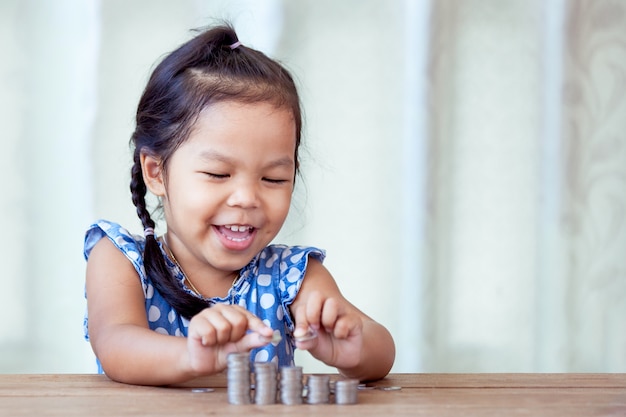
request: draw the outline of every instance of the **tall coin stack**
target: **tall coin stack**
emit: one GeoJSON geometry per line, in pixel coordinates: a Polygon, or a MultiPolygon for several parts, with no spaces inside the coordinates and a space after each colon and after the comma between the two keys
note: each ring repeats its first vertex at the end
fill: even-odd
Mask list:
{"type": "Polygon", "coordinates": [[[282,404],[293,405],[302,404],[302,398],[303,386],[302,377],[303,375],[301,366],[288,366],[286,367],[282,367],[280,371],[280,396],[282,404]]]}
{"type": "Polygon", "coordinates": [[[250,377],[251,373],[250,364],[250,356],[248,352],[236,352],[228,355],[227,360],[227,390],[229,403],[238,405],[251,403],[251,397],[250,393],[251,389],[250,377]]]}
{"type": "Polygon", "coordinates": [[[307,404],[324,404],[329,402],[330,392],[330,377],[327,375],[309,375],[307,382],[307,404]]]}
{"type": "Polygon", "coordinates": [[[337,380],[335,383],[335,404],[357,404],[357,399],[358,387],[359,381],[356,379],[348,379],[344,380],[337,380]]]}
{"type": "Polygon", "coordinates": [[[275,404],[277,395],[277,374],[276,365],[272,362],[255,362],[254,367],[255,393],[254,397],[255,399],[255,403],[260,405],[275,404]]]}

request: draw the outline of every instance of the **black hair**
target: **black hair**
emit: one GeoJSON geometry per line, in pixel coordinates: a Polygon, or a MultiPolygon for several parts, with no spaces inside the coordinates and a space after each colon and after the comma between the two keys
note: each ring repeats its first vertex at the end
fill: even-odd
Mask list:
{"type": "MultiPolygon", "coordinates": [[[[131,138],[134,151],[130,185],[133,203],[144,228],[155,228],[155,223],[147,209],[145,197],[147,190],[142,174],[141,153],[159,158],[162,171],[166,173],[168,162],[172,154],[188,137],[201,111],[211,104],[224,101],[234,101],[246,103],[268,102],[292,111],[296,129],[296,172],[298,168],[298,151],[301,139],[302,119],[299,97],[293,78],[283,66],[261,52],[240,44],[236,33],[232,26],[226,24],[203,31],[166,56],[156,67],[151,75],[139,102],[136,117],[136,128],[131,138]]],[[[155,287],[177,312],[188,319],[209,306],[208,302],[185,291],[168,268],[155,236],[147,233],[144,254],[144,262],[146,273],[152,280],[155,287]]]]}

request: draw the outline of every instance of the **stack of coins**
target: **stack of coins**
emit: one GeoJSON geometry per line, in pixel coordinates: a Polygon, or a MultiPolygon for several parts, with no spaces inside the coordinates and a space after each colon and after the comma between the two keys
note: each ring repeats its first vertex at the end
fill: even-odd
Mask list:
{"type": "Polygon", "coordinates": [[[227,360],[227,364],[228,368],[227,373],[227,390],[229,403],[238,405],[251,403],[251,397],[250,393],[251,389],[250,378],[251,373],[249,353],[245,352],[229,353],[227,360]]]}
{"type": "Polygon", "coordinates": [[[272,362],[255,362],[254,366],[255,394],[254,396],[256,404],[264,405],[276,403],[277,391],[277,372],[275,364],[272,362]]]}
{"type": "Polygon", "coordinates": [[[357,396],[359,380],[355,379],[347,379],[345,380],[339,380],[335,382],[335,404],[357,404],[357,396]]]}
{"type": "Polygon", "coordinates": [[[330,377],[327,375],[309,375],[307,382],[307,404],[323,404],[329,402],[330,392],[330,377]]]}
{"type": "Polygon", "coordinates": [[[298,366],[290,366],[286,367],[282,367],[280,373],[280,396],[282,404],[293,405],[302,404],[302,394],[303,390],[302,375],[302,367],[298,366]]]}

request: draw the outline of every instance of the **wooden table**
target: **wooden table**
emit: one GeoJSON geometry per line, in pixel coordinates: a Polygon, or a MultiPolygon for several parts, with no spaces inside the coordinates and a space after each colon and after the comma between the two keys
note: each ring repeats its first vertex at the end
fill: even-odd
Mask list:
{"type": "Polygon", "coordinates": [[[359,390],[357,405],[325,405],[232,405],[227,402],[226,381],[224,374],[195,380],[183,385],[171,387],[149,387],[128,385],[112,382],[104,375],[43,375],[25,374],[21,375],[0,375],[0,416],[139,416],[266,415],[389,416],[393,415],[432,416],[626,416],[626,374],[391,374],[385,379],[368,385],[375,388],[359,390]],[[210,387],[209,392],[194,392],[193,387],[210,387]],[[402,387],[395,390],[385,390],[381,387],[402,387]]]}

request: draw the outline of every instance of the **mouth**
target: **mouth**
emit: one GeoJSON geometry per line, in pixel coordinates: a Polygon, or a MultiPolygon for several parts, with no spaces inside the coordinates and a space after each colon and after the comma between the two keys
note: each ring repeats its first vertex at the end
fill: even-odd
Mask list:
{"type": "Polygon", "coordinates": [[[234,242],[243,242],[250,239],[253,235],[254,230],[256,229],[252,226],[246,225],[236,225],[232,224],[230,225],[216,226],[217,229],[222,236],[228,240],[234,242]]]}

